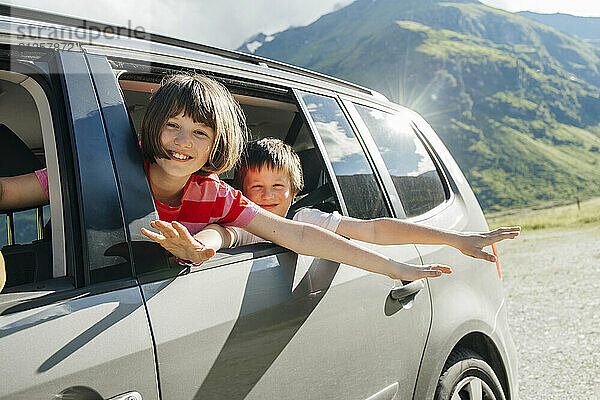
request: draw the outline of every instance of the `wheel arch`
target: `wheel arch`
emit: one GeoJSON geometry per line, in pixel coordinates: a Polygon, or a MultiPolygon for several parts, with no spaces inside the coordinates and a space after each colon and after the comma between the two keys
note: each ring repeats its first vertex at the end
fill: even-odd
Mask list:
{"type": "Polygon", "coordinates": [[[501,384],[507,400],[512,399],[511,395],[507,372],[500,353],[497,347],[491,338],[487,335],[481,332],[470,332],[458,341],[450,353],[451,355],[457,348],[469,349],[480,355],[490,366],[493,370],[501,384]]]}
{"type": "Polygon", "coordinates": [[[485,332],[492,332],[491,328],[471,320],[468,324],[463,324],[450,335],[437,335],[431,337],[424,354],[412,399],[433,398],[440,377],[450,357],[459,349],[467,349],[479,354],[486,363],[492,368],[498,379],[507,400],[514,399],[517,388],[511,379],[509,365],[505,364],[508,360],[502,350],[495,341],[494,336],[485,332]],[[515,393],[510,389],[515,388],[515,393]]]}

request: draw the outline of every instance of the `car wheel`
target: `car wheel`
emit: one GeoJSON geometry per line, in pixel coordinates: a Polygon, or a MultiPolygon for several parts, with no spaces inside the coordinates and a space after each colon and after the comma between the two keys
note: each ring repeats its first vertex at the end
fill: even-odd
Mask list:
{"type": "Polygon", "coordinates": [[[480,355],[471,350],[465,349],[458,349],[452,352],[445,365],[437,385],[435,400],[504,400],[506,399],[501,385],[492,368],[483,359],[480,355]]]}

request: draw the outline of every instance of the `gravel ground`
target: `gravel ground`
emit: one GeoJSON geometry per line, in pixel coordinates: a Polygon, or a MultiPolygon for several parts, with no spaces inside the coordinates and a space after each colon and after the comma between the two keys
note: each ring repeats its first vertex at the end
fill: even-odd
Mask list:
{"type": "Polygon", "coordinates": [[[522,234],[517,240],[501,242],[498,249],[503,269],[503,277],[511,330],[519,355],[519,375],[520,399],[600,399],[600,226],[558,231],[545,231],[522,234]]]}

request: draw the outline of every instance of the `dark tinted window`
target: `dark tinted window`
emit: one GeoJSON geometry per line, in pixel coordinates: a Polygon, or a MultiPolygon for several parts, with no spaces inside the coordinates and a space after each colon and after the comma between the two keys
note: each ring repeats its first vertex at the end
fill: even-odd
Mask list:
{"type": "Polygon", "coordinates": [[[409,120],[401,116],[360,105],[356,105],[357,110],[368,128],[382,156],[391,176],[406,213],[407,217],[417,216],[430,210],[445,201],[445,191],[438,172],[429,154],[411,126],[409,120]]]}
{"type": "Polygon", "coordinates": [[[333,98],[307,93],[302,93],[302,97],[316,126],[319,134],[324,144],[338,181],[350,216],[358,218],[375,218],[389,215],[383,196],[361,146],[352,130],[337,101],[333,98]]]}

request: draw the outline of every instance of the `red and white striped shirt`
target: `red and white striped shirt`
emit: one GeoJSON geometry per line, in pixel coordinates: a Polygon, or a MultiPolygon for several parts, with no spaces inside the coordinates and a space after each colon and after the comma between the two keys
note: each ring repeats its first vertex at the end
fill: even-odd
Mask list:
{"type": "MultiPolygon", "coordinates": [[[[213,223],[218,223],[225,226],[245,227],[254,217],[258,213],[259,207],[248,199],[240,192],[219,179],[215,173],[207,176],[192,175],[184,187],[183,195],[179,206],[173,207],[164,204],[154,199],[157,211],[160,219],[167,222],[177,221],[183,224],[193,236],[207,225],[213,223]]],[[[48,194],[48,181],[46,169],[36,171],[36,175],[44,189],[48,194]]]]}
{"type": "Polygon", "coordinates": [[[177,221],[183,224],[193,235],[201,230],[207,225],[213,223],[218,223],[223,226],[245,227],[254,217],[258,212],[258,206],[245,197],[240,191],[233,188],[224,182],[220,181],[216,173],[206,176],[192,175],[186,183],[180,206],[173,207],[163,204],[155,199],[155,203],[160,219],[167,222],[177,221]]]}

